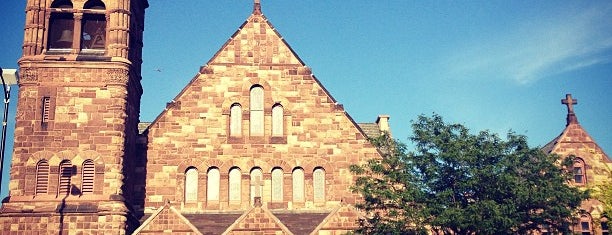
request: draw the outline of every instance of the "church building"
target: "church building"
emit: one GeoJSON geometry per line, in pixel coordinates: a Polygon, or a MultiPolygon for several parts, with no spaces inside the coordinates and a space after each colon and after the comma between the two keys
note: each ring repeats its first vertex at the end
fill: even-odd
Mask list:
{"type": "MultiPolygon", "coordinates": [[[[241,26],[154,120],[144,123],[139,117],[142,93],[141,72],[145,10],[149,5],[148,0],[27,0],[22,58],[18,61],[21,73],[8,198],[3,199],[0,214],[0,231],[8,234],[343,234],[357,228],[360,215],[354,206],[361,198],[350,190],[355,178],[349,170],[349,166],[381,157],[381,153],[367,139],[390,132],[388,115],[379,115],[375,123],[357,123],[331,95],[263,14],[259,0],[255,0],[253,11],[241,26]]],[[[548,152],[576,156],[574,185],[584,187],[610,181],[611,160],[579,124],[573,110],[574,101],[569,95],[564,101],[568,106],[568,124],[562,134],[543,148],[548,152]]],[[[604,232],[601,202],[589,199],[583,206],[580,231],[598,235],[604,232]]]]}
{"type": "MultiPolygon", "coordinates": [[[[579,123],[577,116],[574,110],[574,105],[578,104],[578,100],[573,98],[571,94],[567,94],[565,98],[561,100],[561,103],[567,106],[566,126],[562,133],[543,147],[543,151],[547,153],[557,154],[563,157],[574,156],[573,170],[573,179],[569,184],[582,189],[591,189],[591,196],[595,196],[602,191],[602,186],[612,187],[612,160],[593,139],[579,123]]],[[[578,217],[573,224],[573,231],[578,234],[598,234],[607,235],[610,231],[608,227],[610,218],[604,215],[604,208],[602,203],[595,198],[592,198],[582,203],[578,217]]]]}
{"type": "Polygon", "coordinates": [[[199,71],[189,83],[151,123],[140,123],[139,113],[142,90],[141,81],[142,45],[146,0],[28,0],[23,55],[19,61],[21,75],[9,196],[3,203],[0,218],[0,230],[11,233],[110,234],[339,234],[356,228],[358,215],[353,205],[360,197],[349,190],[354,181],[348,166],[382,156],[367,138],[367,134],[376,135],[389,130],[388,116],[380,115],[376,124],[365,123],[363,130],[323,86],[262,13],[259,1],[255,1],[253,12],[239,29],[199,71]]]}

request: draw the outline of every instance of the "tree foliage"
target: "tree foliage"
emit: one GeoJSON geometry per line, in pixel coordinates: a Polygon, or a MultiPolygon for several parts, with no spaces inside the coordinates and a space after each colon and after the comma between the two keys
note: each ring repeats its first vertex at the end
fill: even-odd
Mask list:
{"type": "Polygon", "coordinates": [[[488,131],[482,131],[474,135],[462,124],[446,124],[439,115],[421,116],[412,124],[415,150],[408,153],[405,146],[384,136],[373,142],[382,148],[383,158],[370,161],[362,166],[353,166],[353,172],[359,175],[354,190],[362,194],[365,201],[357,206],[370,214],[363,221],[359,232],[366,234],[389,234],[388,230],[377,230],[381,227],[385,229],[406,229],[413,233],[421,232],[426,228],[440,234],[526,234],[534,230],[545,228],[549,231],[568,232],[571,217],[587,194],[568,185],[571,175],[569,170],[573,159],[561,160],[558,156],[546,154],[536,148],[529,148],[525,136],[509,132],[505,140],[488,131]],[[403,228],[400,219],[406,219],[403,228]]]}
{"type": "Polygon", "coordinates": [[[366,212],[367,216],[359,221],[361,226],[356,232],[360,234],[427,234],[424,225],[422,212],[425,206],[418,203],[421,195],[414,183],[416,181],[409,169],[405,145],[390,138],[386,133],[378,138],[371,140],[383,155],[383,159],[370,159],[365,165],[351,165],[351,171],[359,175],[353,190],[360,193],[366,199],[356,207],[366,212]]]}

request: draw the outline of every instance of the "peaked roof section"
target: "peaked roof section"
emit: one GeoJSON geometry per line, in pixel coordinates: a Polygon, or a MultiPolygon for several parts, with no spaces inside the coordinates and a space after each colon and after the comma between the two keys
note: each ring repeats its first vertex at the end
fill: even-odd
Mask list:
{"type": "Polygon", "coordinates": [[[584,129],[579,123],[573,108],[573,105],[577,104],[577,100],[572,98],[571,94],[567,94],[565,99],[561,100],[561,104],[567,105],[568,109],[568,113],[566,118],[567,122],[566,126],[562,133],[544,146],[542,150],[548,153],[555,153],[566,152],[566,149],[589,149],[590,152],[603,154],[602,161],[606,163],[612,163],[612,161],[609,157],[603,150],[584,129]]]}
{"type": "Polygon", "coordinates": [[[329,211],[323,212],[312,212],[290,211],[276,211],[272,213],[294,234],[297,235],[303,235],[310,234],[322,223],[325,218],[329,216],[330,212],[329,211]]]}
{"type": "Polygon", "coordinates": [[[567,148],[567,146],[571,146],[576,149],[581,148],[586,148],[591,149],[596,152],[603,154],[602,161],[608,163],[612,163],[609,157],[603,150],[583,128],[578,122],[568,124],[561,134],[545,145],[542,149],[547,153],[553,153],[560,152],[561,148],[567,148]]]}
{"type": "Polygon", "coordinates": [[[260,206],[256,206],[247,211],[230,226],[223,234],[244,233],[251,233],[262,232],[271,233],[278,234],[279,231],[283,234],[293,234],[286,226],[281,223],[279,219],[275,216],[267,209],[260,206]]]}
{"type": "Polygon", "coordinates": [[[291,64],[305,66],[303,62],[268,20],[261,12],[256,3],[255,10],[213,57],[208,61],[207,65],[219,64],[220,65],[258,65],[279,65],[277,64],[287,65],[291,64]]]}
{"type": "Polygon", "coordinates": [[[327,216],[310,234],[316,234],[321,233],[321,231],[331,230],[332,231],[338,228],[349,228],[356,229],[359,225],[355,218],[363,218],[362,214],[358,212],[356,208],[352,206],[347,204],[343,204],[338,207],[327,216]]]}
{"type": "MultiPolygon", "coordinates": [[[[295,74],[309,74],[312,78],[329,98],[332,102],[336,103],[339,109],[344,109],[316,77],[284,39],[262,12],[259,0],[255,0],[254,10],[248,18],[221,48],[200,70],[172,101],[168,102],[165,109],[150,123],[139,126],[139,133],[145,133],[154,124],[163,117],[167,110],[173,107],[180,98],[195,81],[203,74],[214,74],[215,72],[212,67],[216,65],[235,66],[237,65],[250,66],[256,65],[261,66],[279,66],[294,65],[301,68],[296,69],[295,74]]],[[[347,117],[365,138],[367,136],[361,126],[355,122],[349,114],[345,112],[347,117]]]]}
{"type": "Polygon", "coordinates": [[[180,214],[177,209],[170,205],[169,200],[165,205],[161,207],[157,210],[136,229],[133,234],[151,234],[168,232],[177,233],[192,233],[202,235],[202,233],[192,224],[185,217],[180,214]]]}

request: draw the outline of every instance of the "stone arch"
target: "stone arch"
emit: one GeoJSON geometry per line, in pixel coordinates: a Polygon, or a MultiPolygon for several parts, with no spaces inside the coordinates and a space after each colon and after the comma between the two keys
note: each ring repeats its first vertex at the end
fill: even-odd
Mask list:
{"type": "Polygon", "coordinates": [[[309,172],[311,173],[318,167],[324,168],[326,172],[331,172],[335,170],[334,165],[330,163],[326,160],[321,158],[316,158],[318,159],[309,160],[305,161],[302,167],[304,168],[305,172],[309,172]]]}
{"type": "Polygon", "coordinates": [[[101,0],[89,0],[83,3],[83,9],[98,9],[98,8],[102,9],[106,9],[106,4],[101,0]]]}
{"type": "MultiPolygon", "coordinates": [[[[64,150],[57,153],[58,160],[61,161],[59,162],[66,160],[70,160],[70,161],[74,163],[75,162],[73,162],[74,158],[78,156],[78,154],[71,150],[64,150]]],[[[82,162],[83,161],[79,162],[82,163],[82,162]]],[[[78,158],[77,160],[79,160],[78,158]]]]}
{"type": "Polygon", "coordinates": [[[220,169],[221,171],[221,168],[224,164],[224,162],[218,159],[208,159],[203,161],[202,161],[198,168],[201,169],[206,170],[212,167],[216,167],[220,169]]]}
{"type": "Polygon", "coordinates": [[[200,173],[201,171],[201,169],[208,169],[207,165],[205,165],[203,160],[196,158],[188,158],[182,161],[181,161],[177,167],[177,173],[183,173],[183,174],[189,169],[187,168],[193,167],[197,168],[200,173]]]}
{"type": "Polygon", "coordinates": [[[270,160],[269,164],[271,167],[269,170],[264,172],[270,172],[271,174],[271,170],[276,167],[280,168],[285,172],[292,170],[292,166],[286,161],[282,159],[275,158],[270,160]]]}
{"type": "Polygon", "coordinates": [[[250,159],[246,164],[248,168],[246,169],[251,169],[251,170],[255,168],[260,168],[264,174],[270,172],[271,170],[271,166],[267,161],[260,159],[250,159]]]}
{"type": "Polygon", "coordinates": [[[28,161],[26,162],[26,166],[31,166],[36,167],[36,164],[41,160],[45,160],[49,161],[56,156],[55,155],[53,152],[43,150],[35,153],[28,157],[28,161]]]}

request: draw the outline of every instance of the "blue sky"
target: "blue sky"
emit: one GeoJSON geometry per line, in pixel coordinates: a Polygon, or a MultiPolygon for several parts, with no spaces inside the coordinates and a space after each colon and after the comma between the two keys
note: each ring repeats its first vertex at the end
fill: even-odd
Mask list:
{"type": "MultiPolygon", "coordinates": [[[[393,136],[405,142],[410,134],[410,121],[420,114],[438,113],[448,121],[462,123],[475,131],[487,129],[503,136],[509,130],[528,136],[531,146],[542,146],[559,134],[565,126],[566,107],[559,102],[568,92],[579,102],[575,109],[580,123],[609,155],[612,150],[612,38],[612,1],[604,1],[344,1],[296,1],[262,0],[263,12],[298,55],[312,70],[314,74],[357,122],[373,122],[379,114],[390,114],[393,136]]],[[[145,30],[141,121],[151,121],[163,110],[165,103],[173,99],[246,19],[252,10],[252,0],[231,0],[221,1],[151,0],[147,10],[145,30]]],[[[20,56],[23,33],[25,1],[12,0],[0,2],[0,24],[3,28],[0,38],[0,67],[14,69],[20,56]]],[[[6,186],[2,187],[2,195],[6,195],[6,186]]],[[[9,128],[15,124],[12,116],[9,128]]],[[[16,112],[14,104],[10,113],[16,112]]]]}

